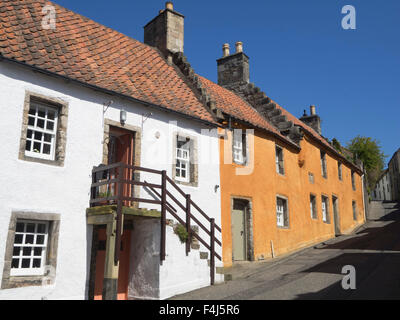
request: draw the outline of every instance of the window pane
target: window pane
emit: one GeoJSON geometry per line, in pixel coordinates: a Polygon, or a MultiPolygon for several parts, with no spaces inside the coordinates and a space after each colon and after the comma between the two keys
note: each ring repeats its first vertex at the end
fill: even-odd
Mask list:
{"type": "Polygon", "coordinates": [[[36,132],[38,131],[34,132],[34,139],[37,140],[41,141],[42,139],[42,133],[40,132],[36,132]]]}
{"type": "Polygon", "coordinates": [[[29,223],[28,225],[27,223],[26,232],[29,233],[34,233],[35,231],[35,224],[29,223]]]}
{"type": "Polygon", "coordinates": [[[27,140],[26,143],[26,151],[31,151],[31,141],[27,140]]]}
{"type": "Polygon", "coordinates": [[[40,153],[41,147],[41,143],[37,142],[35,142],[33,146],[33,151],[39,153],[40,153]]]}
{"type": "Polygon", "coordinates": [[[33,131],[32,130],[28,130],[27,133],[27,138],[32,138],[33,131]]]}
{"type": "Polygon", "coordinates": [[[38,235],[37,237],[36,244],[44,244],[44,235],[38,235]]]}
{"type": "Polygon", "coordinates": [[[34,256],[41,256],[42,252],[42,249],[44,248],[38,247],[36,248],[34,248],[34,256]]]}
{"type": "Polygon", "coordinates": [[[26,235],[25,240],[25,244],[33,244],[34,242],[34,235],[26,235]]]}
{"type": "Polygon", "coordinates": [[[37,122],[37,127],[44,129],[45,125],[45,121],[42,119],[38,119],[37,122]]]}
{"type": "Polygon", "coordinates": [[[22,244],[23,236],[22,234],[16,234],[15,236],[14,243],[17,244],[22,244]]]}
{"type": "Polygon", "coordinates": [[[24,230],[24,225],[26,224],[22,223],[17,223],[16,226],[16,232],[23,232],[24,230]]]}
{"type": "Polygon", "coordinates": [[[32,247],[24,247],[23,250],[23,256],[31,256],[32,251],[32,247]]]}
{"type": "Polygon", "coordinates": [[[49,144],[44,144],[43,147],[43,154],[45,154],[49,155],[51,150],[51,145],[49,144]]]}
{"type": "Polygon", "coordinates": [[[38,112],[38,116],[44,118],[45,118],[45,111],[41,109],[39,109],[38,112]]]}
{"type": "Polygon", "coordinates": [[[54,111],[49,109],[48,112],[47,118],[51,120],[54,120],[55,118],[55,113],[54,111]]]}
{"type": "Polygon", "coordinates": [[[36,268],[40,268],[41,266],[41,259],[33,259],[33,266],[31,267],[36,268]]]}
{"type": "Polygon", "coordinates": [[[35,119],[33,117],[29,117],[28,120],[28,125],[30,126],[34,126],[35,122],[35,119]]]}
{"type": "Polygon", "coordinates": [[[30,266],[30,259],[22,259],[22,263],[21,268],[29,268],[30,266]]]}
{"type": "Polygon", "coordinates": [[[19,256],[20,255],[21,247],[14,247],[13,250],[13,256],[19,256]]]}
{"type": "Polygon", "coordinates": [[[46,225],[44,224],[38,224],[38,227],[37,232],[40,233],[45,233],[46,227],[46,225]]]}
{"type": "Polygon", "coordinates": [[[52,135],[50,134],[45,134],[44,137],[44,141],[47,142],[51,142],[52,140],[52,135]]]}
{"type": "Polygon", "coordinates": [[[54,128],[54,122],[48,121],[47,122],[47,129],[49,130],[53,130],[54,128]]]}
{"type": "Polygon", "coordinates": [[[19,266],[19,259],[12,259],[12,263],[11,268],[18,268],[19,266]]]}
{"type": "Polygon", "coordinates": [[[29,111],[29,114],[32,115],[36,115],[36,109],[37,108],[31,107],[29,111]]]}

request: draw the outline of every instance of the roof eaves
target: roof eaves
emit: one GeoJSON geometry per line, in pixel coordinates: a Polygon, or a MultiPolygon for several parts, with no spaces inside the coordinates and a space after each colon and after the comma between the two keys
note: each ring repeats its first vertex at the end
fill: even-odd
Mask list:
{"type": "Polygon", "coordinates": [[[0,51],[0,62],[5,61],[11,62],[33,70],[33,71],[68,81],[71,81],[93,90],[102,92],[106,94],[115,95],[131,101],[138,103],[164,111],[170,113],[176,114],[186,118],[200,122],[209,125],[218,127],[222,126],[216,122],[211,122],[188,114],[184,113],[159,105],[143,100],[138,99],[118,92],[101,87],[97,86],[72,78],[37,67],[17,60],[12,59],[5,57],[0,51]]]}

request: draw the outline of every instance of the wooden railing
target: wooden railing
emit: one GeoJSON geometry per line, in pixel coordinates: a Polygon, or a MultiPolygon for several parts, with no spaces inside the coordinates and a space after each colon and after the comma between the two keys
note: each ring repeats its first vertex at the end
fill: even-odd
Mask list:
{"type": "Polygon", "coordinates": [[[185,193],[172,179],[167,176],[166,171],[162,171],[135,166],[127,165],[123,163],[118,163],[110,165],[101,165],[92,169],[92,180],[90,206],[93,207],[101,205],[113,204],[117,204],[117,234],[115,252],[115,263],[119,261],[121,243],[122,227],[122,210],[123,206],[131,206],[135,203],[144,203],[160,205],[161,209],[161,229],[160,260],[162,264],[166,257],[166,236],[167,214],[169,214],[185,227],[189,236],[186,241],[186,255],[188,255],[191,249],[191,242],[194,237],[210,252],[210,272],[211,284],[214,284],[215,276],[215,258],[222,260],[220,255],[215,250],[216,245],[222,247],[221,241],[217,239],[216,232],[222,232],[220,227],[215,224],[215,219],[210,217],[192,200],[190,195],[185,193]],[[158,175],[160,178],[160,184],[150,183],[136,179],[139,172],[144,172],[149,174],[158,175]],[[140,187],[147,188],[153,195],[152,199],[135,196],[141,192],[135,192],[135,186],[140,187]],[[208,241],[204,240],[198,233],[192,231],[192,226],[196,225],[202,229],[208,237],[208,241]],[[184,198],[183,204],[179,201],[178,197],[173,194],[172,189],[177,194],[184,198]],[[181,217],[176,206],[183,211],[183,217],[181,217]],[[205,226],[206,222],[209,223],[209,227],[205,226]],[[102,188],[106,192],[100,192],[102,188]],[[204,224],[199,220],[205,220],[204,224]]]}

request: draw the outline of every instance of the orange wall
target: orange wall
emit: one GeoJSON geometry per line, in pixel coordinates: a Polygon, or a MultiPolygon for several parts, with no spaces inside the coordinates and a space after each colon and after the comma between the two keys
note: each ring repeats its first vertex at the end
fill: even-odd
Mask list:
{"type": "MultiPolygon", "coordinates": [[[[362,195],[362,180],[360,175],[356,174],[356,191],[352,190],[351,175],[351,169],[343,164],[343,182],[338,179],[337,161],[328,153],[327,160],[328,178],[324,179],[321,174],[320,149],[312,141],[305,137],[301,142],[301,149],[300,153],[294,149],[278,143],[284,150],[284,156],[285,176],[276,173],[275,156],[275,139],[262,132],[256,132],[254,139],[254,169],[251,175],[236,175],[236,169],[241,167],[235,164],[224,164],[224,139],[220,139],[221,173],[222,226],[223,242],[223,260],[225,266],[230,266],[232,262],[232,247],[231,214],[233,198],[244,198],[251,201],[252,209],[252,217],[254,260],[265,259],[271,257],[271,239],[273,243],[275,256],[279,255],[331,238],[335,236],[333,218],[332,194],[339,199],[340,226],[342,233],[347,233],[364,222],[364,213],[362,195]],[[289,217],[289,228],[285,229],[277,227],[276,214],[276,195],[282,195],[288,199],[289,217]],[[322,219],[321,204],[321,194],[326,195],[329,199],[330,224],[324,223],[322,219]],[[316,194],[318,217],[317,221],[311,218],[309,201],[310,193],[316,194]],[[357,221],[353,220],[352,200],[357,201],[358,213],[357,221]],[[314,174],[314,185],[309,182],[309,172],[314,174]],[[305,160],[301,168],[298,160],[305,160]]],[[[230,146],[226,150],[228,158],[232,158],[230,146]]],[[[229,131],[229,145],[231,146],[231,135],[229,131]]]]}

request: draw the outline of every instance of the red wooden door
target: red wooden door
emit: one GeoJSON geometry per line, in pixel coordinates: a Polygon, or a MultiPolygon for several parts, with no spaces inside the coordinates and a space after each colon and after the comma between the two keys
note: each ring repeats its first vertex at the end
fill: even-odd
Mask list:
{"type": "MultiPolygon", "coordinates": [[[[109,159],[109,164],[117,163],[121,162],[125,164],[130,166],[134,165],[134,143],[133,134],[121,129],[115,128],[110,129],[109,159]]],[[[123,197],[132,197],[133,193],[133,185],[124,184],[123,189],[123,197]]],[[[133,169],[124,169],[123,174],[123,180],[129,180],[133,179],[133,169]]],[[[123,206],[131,206],[131,201],[124,201],[123,206]]],[[[116,185],[113,187],[114,191],[114,195],[117,195],[118,190],[116,185]]],[[[118,172],[113,172],[112,179],[118,176],[118,172]]]]}
{"type": "MultiPolygon", "coordinates": [[[[118,290],[117,300],[128,300],[129,269],[130,265],[129,260],[130,256],[130,252],[131,230],[124,230],[122,237],[121,249],[119,267],[118,290]]],[[[99,245],[98,250],[96,256],[96,270],[95,281],[94,300],[102,300],[102,295],[104,274],[106,247],[106,229],[100,229],[98,235],[99,245]]]]}

